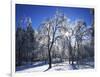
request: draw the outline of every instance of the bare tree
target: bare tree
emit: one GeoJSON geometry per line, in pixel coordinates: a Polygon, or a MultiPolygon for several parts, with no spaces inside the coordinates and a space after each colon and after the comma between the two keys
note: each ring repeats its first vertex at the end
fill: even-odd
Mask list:
{"type": "MultiPolygon", "coordinates": [[[[44,22],[43,22],[41,27],[40,28],[39,33],[40,31],[40,37],[42,35],[41,39],[42,37],[43,41],[45,38],[46,40],[45,41],[47,41],[46,44],[48,48],[48,54],[49,68],[53,67],[50,65],[52,64],[52,60],[51,51],[54,44],[59,35],[57,32],[61,30],[63,27],[64,29],[65,24],[64,26],[64,22],[68,19],[65,18],[64,14],[62,14],[57,11],[56,12],[56,13],[54,17],[50,19],[48,19],[44,22]]],[[[43,44],[44,41],[42,42],[43,44]]]]}
{"type": "Polygon", "coordinates": [[[74,30],[75,42],[75,46],[74,46],[77,52],[76,51],[77,55],[76,53],[77,64],[79,65],[79,61],[80,63],[82,59],[82,57],[83,53],[82,55],[83,49],[82,49],[84,45],[84,44],[86,41],[86,39],[88,43],[88,40],[91,40],[90,35],[91,35],[90,28],[87,27],[86,23],[82,20],[78,20],[76,23],[76,25],[74,29],[75,31],[74,30]]]}

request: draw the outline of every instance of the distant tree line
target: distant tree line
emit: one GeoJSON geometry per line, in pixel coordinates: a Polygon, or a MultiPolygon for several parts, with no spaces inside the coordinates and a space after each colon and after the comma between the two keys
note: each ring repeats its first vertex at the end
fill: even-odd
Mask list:
{"type": "Polygon", "coordinates": [[[26,29],[24,28],[23,27],[20,22],[16,28],[16,66],[20,66],[21,65],[25,62],[27,62],[31,61],[29,62],[33,61],[34,55],[34,51],[35,47],[34,49],[35,42],[34,33],[34,29],[32,27],[32,23],[30,22],[30,18],[27,18],[27,23],[26,27],[27,25],[26,29]]]}

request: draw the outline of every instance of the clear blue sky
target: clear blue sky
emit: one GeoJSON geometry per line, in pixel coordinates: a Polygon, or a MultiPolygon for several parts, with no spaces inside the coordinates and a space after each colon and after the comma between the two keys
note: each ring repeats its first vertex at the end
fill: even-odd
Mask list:
{"type": "MultiPolygon", "coordinates": [[[[54,16],[55,13],[57,9],[61,10],[67,17],[71,19],[71,21],[74,21],[79,18],[83,19],[86,23],[87,25],[91,25],[93,18],[92,20],[93,16],[93,15],[90,14],[90,9],[88,8],[81,8],[67,7],[52,6],[48,6],[36,5],[32,5],[20,4],[16,4],[16,25],[17,25],[20,19],[23,18],[27,17],[31,17],[32,21],[32,25],[34,29],[37,29],[41,22],[46,18],[48,18],[54,16]]],[[[24,23],[23,21],[23,25],[26,25],[24,23]]]]}

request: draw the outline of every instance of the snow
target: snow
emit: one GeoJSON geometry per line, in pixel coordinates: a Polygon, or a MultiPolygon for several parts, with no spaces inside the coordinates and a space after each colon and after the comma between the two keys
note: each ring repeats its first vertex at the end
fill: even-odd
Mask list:
{"type": "Polygon", "coordinates": [[[71,65],[69,64],[67,63],[69,62],[65,62],[61,63],[53,64],[51,69],[47,70],[50,71],[65,71],[72,70],[73,69],[71,65]]]}
{"type": "MultiPolygon", "coordinates": [[[[30,65],[26,66],[29,67],[30,66],[30,68],[25,69],[17,71],[15,72],[19,73],[23,73],[27,72],[25,73],[39,72],[49,72],[53,71],[51,72],[56,71],[64,71],[73,70],[80,69],[84,69],[95,68],[90,66],[95,65],[94,64],[94,62],[87,62],[87,64],[85,65],[79,65],[79,68],[77,65],[73,65],[73,66],[68,63],[68,61],[59,63],[52,64],[52,68],[50,69],[48,69],[49,66],[46,62],[46,65],[44,62],[38,61],[40,62],[35,62],[34,64],[30,65]],[[90,65],[90,64],[91,64],[92,65],[90,65]]],[[[25,66],[21,66],[17,68],[17,69],[21,68],[19,69],[25,68],[25,66]]]]}
{"type": "MultiPolygon", "coordinates": [[[[60,63],[52,64],[52,68],[48,70],[46,69],[48,69],[49,65],[47,64],[36,67],[23,70],[19,71],[16,72],[43,72],[47,70],[47,71],[64,71],[71,70],[72,69],[71,65],[70,65],[66,62],[62,62],[64,63],[60,63]]],[[[39,62],[38,62],[33,65],[35,65],[41,63],[39,62]]]]}
{"type": "Polygon", "coordinates": [[[29,72],[27,73],[36,72],[41,72],[45,71],[48,67],[48,65],[44,65],[42,66],[36,67],[27,69],[20,71],[16,71],[19,72],[29,72]]]}

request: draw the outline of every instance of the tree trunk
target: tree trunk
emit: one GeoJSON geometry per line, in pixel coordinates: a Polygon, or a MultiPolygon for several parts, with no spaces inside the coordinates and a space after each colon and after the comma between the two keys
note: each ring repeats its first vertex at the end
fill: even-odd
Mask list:
{"type": "Polygon", "coordinates": [[[74,59],[73,61],[74,58],[72,53],[72,66],[74,63],[74,59]]]}
{"type": "Polygon", "coordinates": [[[50,50],[48,50],[49,60],[49,68],[53,67],[51,65],[52,62],[51,61],[51,55],[50,50]]]}
{"type": "Polygon", "coordinates": [[[79,44],[77,44],[77,64],[79,67],[79,44]]]}
{"type": "Polygon", "coordinates": [[[20,62],[22,62],[21,59],[22,61],[21,56],[21,51],[19,47],[18,59],[18,64],[20,67],[22,63],[20,62]]]}
{"type": "Polygon", "coordinates": [[[72,54],[72,48],[70,40],[69,41],[69,48],[68,46],[69,52],[69,64],[72,64],[72,61],[71,63],[73,55],[72,54]]]}

